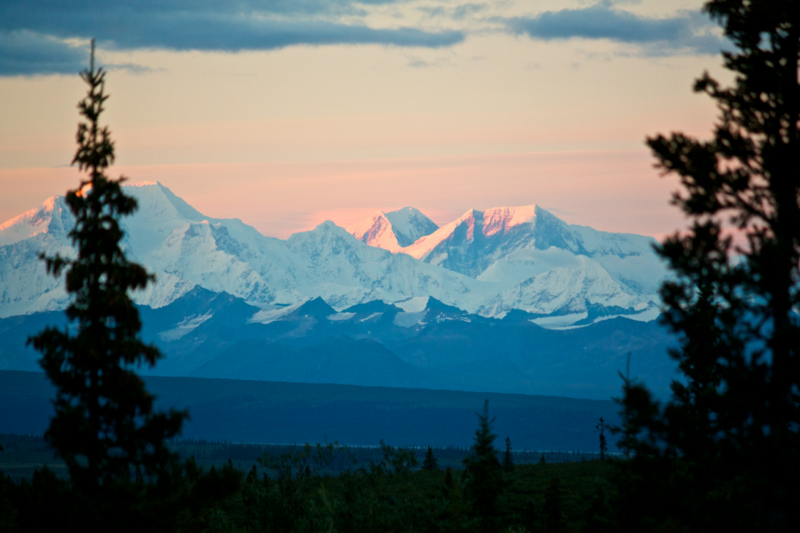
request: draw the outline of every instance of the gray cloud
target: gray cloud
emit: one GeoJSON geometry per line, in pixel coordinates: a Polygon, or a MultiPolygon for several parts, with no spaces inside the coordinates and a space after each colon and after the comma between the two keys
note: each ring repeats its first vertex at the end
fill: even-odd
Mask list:
{"type": "Polygon", "coordinates": [[[70,46],[57,39],[32,32],[23,30],[10,32],[0,32],[0,75],[10,76],[19,75],[33,75],[41,73],[53,73],[58,74],[69,73],[73,74],[85,68],[88,56],[84,50],[70,46]]]}
{"type": "Polygon", "coordinates": [[[469,3],[456,6],[452,8],[446,8],[441,6],[431,7],[418,7],[417,10],[431,17],[443,17],[450,18],[457,21],[461,21],[473,14],[484,10],[489,6],[485,3],[469,3]]]}
{"type": "Polygon", "coordinates": [[[638,16],[626,11],[615,9],[609,1],[603,1],[590,7],[581,9],[566,9],[558,11],[548,11],[532,17],[519,17],[500,20],[509,31],[518,35],[526,35],[533,39],[548,40],[576,38],[595,39],[604,39],[624,43],[640,45],[643,51],[649,55],[663,55],[683,51],[698,54],[717,54],[721,49],[729,47],[725,41],[711,32],[713,25],[707,17],[696,11],[686,11],[675,17],[658,19],[638,16]]]}
{"type": "Polygon", "coordinates": [[[464,40],[464,34],[458,31],[430,32],[415,28],[377,29],[362,25],[337,22],[339,15],[363,15],[363,6],[396,3],[403,0],[233,0],[104,0],[4,0],[0,5],[0,45],[3,51],[0,75],[75,72],[76,59],[85,58],[85,54],[61,41],[68,38],[96,39],[100,48],[119,50],[151,49],[217,51],[273,50],[296,45],[378,44],[391,46],[436,48],[450,46],[464,40]]]}

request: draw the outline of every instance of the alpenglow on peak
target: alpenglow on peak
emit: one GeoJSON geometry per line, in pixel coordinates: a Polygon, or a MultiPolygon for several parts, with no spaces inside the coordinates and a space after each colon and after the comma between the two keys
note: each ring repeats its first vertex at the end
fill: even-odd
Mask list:
{"type": "Polygon", "coordinates": [[[412,207],[405,207],[395,211],[386,212],[380,211],[352,226],[347,229],[355,238],[371,246],[385,249],[392,252],[397,252],[415,242],[419,239],[436,231],[439,227],[420,211],[412,207]]]}

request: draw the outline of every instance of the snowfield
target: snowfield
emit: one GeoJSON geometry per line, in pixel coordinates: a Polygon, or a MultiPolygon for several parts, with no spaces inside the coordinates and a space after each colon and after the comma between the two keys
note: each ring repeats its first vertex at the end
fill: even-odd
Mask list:
{"type": "MultiPolygon", "coordinates": [[[[441,228],[412,206],[388,213],[380,212],[346,230],[329,221],[310,231],[298,233],[285,240],[268,237],[239,220],[207,218],[158,182],[125,185],[140,205],[136,213],[123,221],[127,234],[123,244],[130,258],[144,265],[157,276],[157,283],[134,295],[136,302],[159,309],[197,286],[216,292],[227,292],[261,308],[268,314],[278,306],[296,305],[318,296],[339,312],[355,304],[378,300],[405,306],[433,298],[460,309],[485,316],[503,316],[515,308],[537,315],[542,324],[566,325],[624,315],[641,318],[657,316],[657,288],[667,271],[652,249],[654,239],[637,235],[608,233],[566,223],[539,206],[503,207],[482,211],[472,210],[441,228]]],[[[0,318],[62,308],[68,304],[62,281],[47,275],[39,253],[73,256],[74,252],[68,234],[75,222],[62,197],[54,196],[36,208],[0,225],[0,318]]]]}

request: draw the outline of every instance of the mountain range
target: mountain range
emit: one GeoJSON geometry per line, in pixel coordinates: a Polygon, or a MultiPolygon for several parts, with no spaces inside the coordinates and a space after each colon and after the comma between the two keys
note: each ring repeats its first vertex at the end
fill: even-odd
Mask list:
{"type": "MultiPolygon", "coordinates": [[[[157,283],[133,295],[142,316],[144,339],[156,345],[165,356],[154,368],[139,369],[144,374],[163,376],[551,395],[605,400],[619,393],[620,374],[630,363],[631,377],[644,380],[657,395],[665,396],[676,365],[666,355],[675,340],[658,322],[657,286],[666,273],[647,236],[608,233],[567,223],[539,206],[509,207],[470,211],[441,228],[414,207],[378,213],[345,230],[330,221],[284,240],[268,237],[239,220],[207,218],[159,183],[125,185],[140,207],[134,215],[123,220],[126,254],[157,275],[157,283]]],[[[62,281],[47,275],[40,253],[75,256],[68,234],[75,222],[62,197],[51,197],[43,205],[0,225],[0,362],[0,370],[38,371],[38,355],[25,341],[48,325],[69,327],[63,310],[68,302],[62,281]]]]}
{"type": "MultiPolygon", "coordinates": [[[[137,199],[139,209],[124,221],[126,253],[156,274],[158,282],[133,296],[139,304],[154,308],[165,307],[196,287],[234,296],[268,314],[320,297],[336,311],[374,301],[412,307],[431,298],[476,316],[500,318],[515,310],[525,312],[535,323],[548,327],[583,325],[621,315],[648,322],[659,314],[656,288],[667,272],[652,249],[653,238],[635,235],[610,233],[568,224],[540,206],[512,207],[470,211],[441,228],[414,207],[377,214],[346,230],[327,220],[312,230],[295,234],[285,240],[265,236],[238,219],[214,219],[200,213],[159,183],[126,184],[126,190],[137,199]]],[[[68,234],[74,222],[62,196],[52,197],[36,208],[0,225],[0,318],[62,309],[68,304],[62,281],[48,276],[39,253],[75,255],[68,234]]]]}
{"type": "MultiPolygon", "coordinates": [[[[139,369],[145,375],[328,384],[549,395],[605,400],[619,393],[620,371],[624,372],[629,354],[631,377],[645,381],[657,395],[665,395],[675,366],[665,353],[676,341],[657,321],[643,322],[620,317],[573,329],[546,329],[531,322],[531,314],[515,310],[500,319],[471,314],[433,298],[411,300],[394,305],[377,300],[337,311],[320,298],[274,310],[264,310],[226,293],[216,293],[196,286],[169,304],[158,308],[140,306],[144,340],[156,345],[165,356],[155,367],[139,369]]],[[[25,341],[48,325],[67,327],[65,313],[50,311],[0,319],[0,370],[38,371],[38,354],[25,341]]]]}

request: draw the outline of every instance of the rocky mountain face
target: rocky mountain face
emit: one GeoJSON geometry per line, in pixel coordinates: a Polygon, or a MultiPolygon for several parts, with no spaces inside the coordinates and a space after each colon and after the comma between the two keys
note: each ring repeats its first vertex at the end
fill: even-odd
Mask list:
{"type": "MultiPolygon", "coordinates": [[[[502,317],[515,310],[525,311],[535,323],[549,327],[584,324],[623,315],[646,321],[658,316],[656,289],[666,270],[652,250],[653,239],[636,235],[614,234],[567,224],[539,206],[472,210],[441,229],[413,207],[374,215],[348,231],[330,222],[283,240],[267,237],[239,220],[207,218],[159,183],[144,183],[125,186],[139,203],[139,210],[123,222],[127,235],[124,244],[129,256],[155,273],[159,282],[134,295],[136,302],[155,308],[164,307],[196,287],[233,295],[269,314],[320,297],[337,311],[378,300],[410,308],[431,298],[462,311],[487,317],[502,317]]],[[[62,282],[47,275],[39,253],[74,255],[67,233],[74,223],[62,197],[52,197],[41,206],[0,225],[0,318],[65,308],[67,302],[62,282]]]]}

